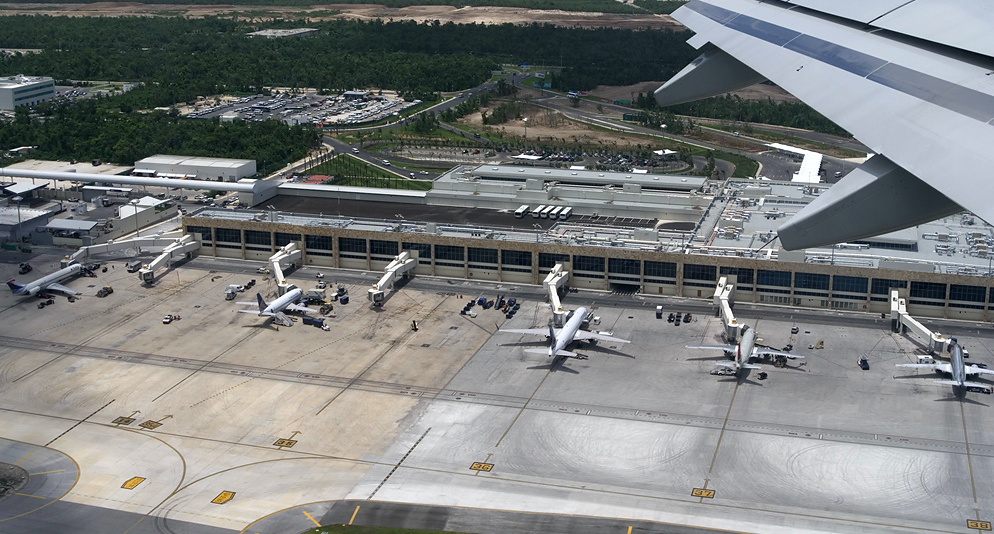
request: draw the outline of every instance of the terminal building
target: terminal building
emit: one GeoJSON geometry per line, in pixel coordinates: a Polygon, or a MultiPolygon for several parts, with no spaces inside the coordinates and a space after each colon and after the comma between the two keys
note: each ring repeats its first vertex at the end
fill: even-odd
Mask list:
{"type": "MultiPolygon", "coordinates": [[[[201,254],[264,261],[283,245],[296,241],[303,252],[304,264],[358,270],[381,270],[403,250],[417,253],[416,274],[539,285],[556,264],[564,264],[572,287],[711,299],[722,276],[734,284],[734,301],[776,305],[889,313],[891,288],[907,298],[909,314],[985,321],[994,319],[994,296],[988,247],[994,243],[992,228],[966,213],[910,230],[823,249],[784,251],[777,245],[775,229],[825,190],[825,185],[749,180],[700,183],[685,191],[650,190],[633,177],[631,197],[619,197],[629,180],[624,173],[593,173],[595,178],[622,184],[608,189],[608,183],[585,183],[570,171],[558,181],[529,175],[546,171],[534,168],[482,169],[452,177],[453,183],[475,190],[447,196],[445,187],[408,201],[459,207],[474,196],[487,227],[445,222],[446,209],[430,210],[438,217],[418,221],[323,215],[334,212],[331,204],[319,214],[205,208],[183,218],[184,227],[202,242],[201,254]],[[531,203],[572,200],[576,214],[547,228],[534,228],[514,216],[523,194],[535,194],[531,203]],[[656,212],[649,224],[627,225],[618,214],[656,212]],[[668,207],[652,208],[669,195],[678,200],[668,207]],[[507,223],[491,224],[498,213],[507,223]],[[598,199],[593,191],[612,193],[598,199]]],[[[375,203],[356,200],[359,195],[335,188],[341,199],[369,206],[359,211],[369,213],[375,203]]],[[[373,193],[366,191],[362,197],[373,201],[373,193]]],[[[638,180],[655,180],[642,174],[638,180]]]]}
{"type": "Polygon", "coordinates": [[[19,75],[4,77],[0,77],[0,110],[12,111],[18,106],[32,106],[38,103],[55,99],[55,87],[54,80],[49,77],[35,77],[19,75]]]}

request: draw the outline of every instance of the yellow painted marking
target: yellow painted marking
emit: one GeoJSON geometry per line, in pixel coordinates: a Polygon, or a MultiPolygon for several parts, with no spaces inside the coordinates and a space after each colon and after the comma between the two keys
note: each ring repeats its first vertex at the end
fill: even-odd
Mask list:
{"type": "Polygon", "coordinates": [[[33,476],[61,472],[65,471],[65,469],[59,469],[57,470],[48,471],[37,473],[31,473],[28,475],[33,476]]]}
{"type": "Polygon", "coordinates": [[[315,525],[319,527],[321,526],[319,522],[317,522],[305,509],[303,512],[315,525]]]}
{"type": "Polygon", "coordinates": [[[473,470],[490,472],[494,468],[494,464],[485,463],[479,462],[474,462],[469,469],[473,470]]]}
{"type": "Polygon", "coordinates": [[[155,421],[148,420],[150,421],[144,421],[137,426],[147,429],[151,430],[162,426],[162,423],[155,421]]]}
{"type": "Polygon", "coordinates": [[[692,497],[710,498],[714,498],[715,494],[715,490],[711,490],[699,488],[694,488],[692,491],[692,497]]]}
{"type": "Polygon", "coordinates": [[[992,531],[992,526],[991,522],[987,521],[967,520],[967,527],[971,529],[983,530],[992,531]]]}
{"type": "Polygon", "coordinates": [[[129,417],[125,417],[121,416],[123,417],[118,417],[113,420],[111,424],[120,425],[129,425],[133,423],[136,419],[129,417]]]}
{"type": "Polygon", "coordinates": [[[15,495],[27,497],[30,497],[39,499],[46,500],[46,497],[39,496],[27,494],[19,493],[15,493],[15,495]]]}
{"type": "Polygon", "coordinates": [[[13,465],[18,465],[29,457],[35,452],[33,451],[32,451],[27,454],[27,455],[13,465]]]}
{"type": "Polygon", "coordinates": [[[146,478],[140,477],[134,477],[124,482],[121,487],[124,489],[133,490],[144,481],[146,480],[146,478]]]}
{"type": "Polygon", "coordinates": [[[352,525],[353,522],[359,510],[360,507],[361,506],[357,505],[352,515],[348,524],[348,525],[352,525]]]}
{"type": "Polygon", "coordinates": [[[283,447],[292,448],[297,442],[297,440],[285,439],[281,438],[276,440],[273,445],[279,447],[283,447]]]}
{"type": "Polygon", "coordinates": [[[633,526],[629,526],[627,532],[627,534],[631,534],[633,529],[633,526]]]}
{"type": "Polygon", "coordinates": [[[232,500],[236,493],[231,491],[222,491],[219,495],[212,500],[211,503],[216,504],[224,504],[232,500]]]}

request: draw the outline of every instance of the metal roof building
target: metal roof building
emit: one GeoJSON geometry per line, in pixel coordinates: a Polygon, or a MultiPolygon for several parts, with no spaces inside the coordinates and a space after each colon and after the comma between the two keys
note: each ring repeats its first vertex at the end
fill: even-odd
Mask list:
{"type": "Polygon", "coordinates": [[[198,157],[171,155],[154,155],[135,162],[135,168],[140,169],[144,172],[153,171],[159,176],[166,174],[175,175],[195,176],[199,180],[235,182],[240,179],[255,176],[257,172],[255,160],[198,157]]]}
{"type": "Polygon", "coordinates": [[[54,80],[49,77],[36,77],[19,75],[4,77],[0,77],[0,110],[13,110],[19,106],[31,106],[37,103],[53,99],[55,95],[55,87],[54,80]]]}

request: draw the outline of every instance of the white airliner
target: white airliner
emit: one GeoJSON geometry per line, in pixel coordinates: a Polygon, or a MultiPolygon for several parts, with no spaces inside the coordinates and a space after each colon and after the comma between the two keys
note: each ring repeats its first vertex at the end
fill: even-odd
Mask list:
{"type": "Polygon", "coordinates": [[[761,369],[761,367],[750,363],[752,359],[759,358],[763,356],[780,356],[789,359],[803,359],[803,356],[756,346],[756,331],[743,325],[741,339],[737,345],[709,345],[687,346],[688,349],[720,350],[733,354],[733,360],[728,362],[723,361],[715,364],[719,366],[734,369],[737,375],[742,369],[761,369]]]}
{"type": "Polygon", "coordinates": [[[946,374],[950,376],[950,380],[939,380],[929,381],[932,383],[957,386],[962,388],[973,387],[988,389],[992,386],[988,384],[967,381],[967,376],[981,374],[994,375],[994,370],[990,370],[974,366],[965,366],[962,348],[957,344],[953,344],[951,348],[950,363],[944,363],[940,362],[928,364],[896,364],[897,367],[912,368],[923,368],[932,369],[937,372],[946,374]]]}
{"type": "Polygon", "coordinates": [[[551,326],[546,330],[542,328],[524,329],[499,329],[500,332],[524,334],[539,334],[548,336],[550,340],[550,345],[548,349],[526,349],[525,352],[543,354],[550,356],[578,358],[576,353],[565,350],[573,341],[590,340],[597,340],[621,343],[627,343],[631,341],[603,334],[581,330],[580,327],[588,311],[585,307],[578,307],[563,327],[557,331],[551,326]]]}
{"type": "Polygon", "coordinates": [[[80,295],[80,293],[58,283],[64,279],[83,273],[84,269],[81,264],[74,264],[70,266],[23,285],[16,284],[13,279],[9,280],[7,284],[15,295],[28,295],[32,296],[42,291],[57,291],[71,296],[80,295]]]}
{"type": "Polygon", "coordinates": [[[257,303],[245,302],[238,302],[239,305],[258,305],[258,311],[252,310],[237,310],[242,313],[247,313],[274,318],[278,322],[284,326],[288,326],[292,325],[292,321],[283,313],[287,311],[308,312],[309,308],[295,304],[301,297],[303,293],[301,289],[293,287],[285,294],[268,304],[264,300],[260,293],[257,293],[257,303]]]}

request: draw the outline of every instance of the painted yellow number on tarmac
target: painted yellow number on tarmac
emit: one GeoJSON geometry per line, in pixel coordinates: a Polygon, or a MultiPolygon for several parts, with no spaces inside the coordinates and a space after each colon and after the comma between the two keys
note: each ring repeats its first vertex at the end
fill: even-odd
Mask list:
{"type": "Polygon", "coordinates": [[[694,488],[692,492],[692,497],[710,498],[714,498],[715,494],[715,490],[711,490],[699,488],[694,488]]]}
{"type": "Polygon", "coordinates": [[[235,495],[235,492],[229,491],[222,491],[218,496],[214,498],[211,502],[215,504],[224,504],[232,500],[235,495]]]}
{"type": "Polygon", "coordinates": [[[296,440],[284,439],[281,438],[275,441],[273,445],[279,447],[283,447],[292,448],[297,442],[296,440]]]}
{"type": "Polygon", "coordinates": [[[132,424],[135,420],[134,418],[126,417],[118,417],[112,421],[112,424],[121,425],[128,425],[132,424]]]}
{"type": "Polygon", "coordinates": [[[469,469],[474,470],[490,472],[494,468],[494,464],[483,463],[479,462],[474,462],[469,469]]]}
{"type": "Polygon", "coordinates": [[[991,531],[992,527],[991,522],[987,521],[967,520],[967,528],[974,529],[991,531]]]}
{"type": "Polygon", "coordinates": [[[150,421],[145,421],[139,424],[140,427],[151,430],[162,426],[162,423],[156,422],[158,421],[154,421],[148,420],[150,421]]]}
{"type": "Polygon", "coordinates": [[[141,483],[146,480],[146,478],[140,477],[134,477],[124,482],[121,487],[124,489],[132,490],[136,488],[141,483]]]}

